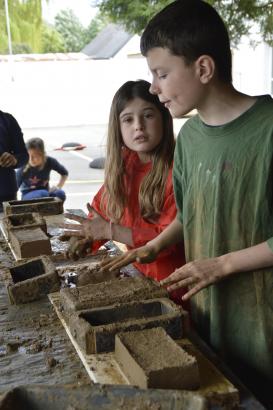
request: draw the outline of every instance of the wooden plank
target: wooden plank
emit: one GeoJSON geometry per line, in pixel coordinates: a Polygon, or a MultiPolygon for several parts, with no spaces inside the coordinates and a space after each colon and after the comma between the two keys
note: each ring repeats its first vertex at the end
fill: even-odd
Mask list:
{"type": "MultiPolygon", "coordinates": [[[[215,404],[226,405],[228,409],[239,403],[239,392],[233,385],[196,346],[195,347],[189,339],[181,339],[176,342],[191,354],[195,355],[197,358],[200,374],[201,383],[200,388],[194,391],[209,400],[211,404],[215,404]]],[[[96,354],[87,355],[81,348],[76,341],[70,331],[61,312],[59,303],[60,299],[58,292],[49,295],[49,298],[55,309],[57,314],[67,333],[89,375],[93,382],[105,384],[129,384],[128,380],[122,372],[114,357],[114,353],[96,354]]]]}
{"type": "Polygon", "coordinates": [[[119,385],[130,384],[126,377],[122,372],[114,358],[114,353],[96,354],[86,354],[80,347],[77,342],[72,335],[59,307],[59,300],[60,302],[59,292],[48,294],[49,299],[54,307],[57,314],[68,335],[88,374],[92,381],[96,383],[109,384],[115,384],[119,385]]]}

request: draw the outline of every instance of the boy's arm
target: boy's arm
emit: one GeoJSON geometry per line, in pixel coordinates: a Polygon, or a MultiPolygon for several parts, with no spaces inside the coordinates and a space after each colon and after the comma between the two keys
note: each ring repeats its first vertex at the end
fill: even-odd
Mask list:
{"type": "Polygon", "coordinates": [[[101,262],[101,267],[106,269],[113,270],[118,269],[136,261],[139,263],[150,263],[156,259],[160,251],[170,246],[178,243],[182,241],[183,237],[183,227],[180,221],[176,217],[172,222],[164,231],[155,238],[147,243],[146,245],[126,252],[120,256],[115,257],[101,262]]]}
{"type": "Polygon", "coordinates": [[[191,262],[178,269],[168,277],[160,282],[162,285],[167,286],[168,291],[172,291],[181,287],[185,287],[190,286],[190,290],[183,296],[182,300],[187,300],[202,289],[232,274],[256,270],[273,266],[273,253],[266,241],[257,245],[248,248],[233,252],[217,257],[208,259],[198,260],[191,262]]]}

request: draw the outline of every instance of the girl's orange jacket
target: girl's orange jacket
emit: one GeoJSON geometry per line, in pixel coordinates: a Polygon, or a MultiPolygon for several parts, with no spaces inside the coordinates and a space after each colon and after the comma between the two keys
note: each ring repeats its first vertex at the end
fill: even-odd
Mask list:
{"type": "MultiPolygon", "coordinates": [[[[164,202],[161,214],[155,224],[143,219],[140,213],[138,195],[141,182],[152,166],[151,162],[144,164],[140,162],[138,155],[135,152],[129,151],[124,156],[126,172],[124,176],[124,182],[128,198],[127,203],[120,225],[130,228],[132,232],[134,247],[127,246],[128,249],[136,248],[142,246],[160,234],[173,220],[176,216],[176,207],[172,183],[172,169],[170,169],[167,179],[164,198],[164,202]]],[[[140,264],[135,262],[134,266],[145,275],[159,281],[170,275],[175,269],[180,267],[185,264],[184,244],[182,242],[161,252],[154,262],[147,264],[140,264]]],[[[91,205],[97,213],[105,219],[109,220],[103,211],[101,205],[101,197],[105,186],[102,186],[94,198],[91,205]]],[[[185,292],[184,288],[171,293],[171,298],[181,305],[181,297],[185,292]]],[[[93,243],[93,251],[99,249],[97,248],[107,241],[100,241],[93,243]]],[[[92,219],[92,213],[88,215],[92,219]]]]}

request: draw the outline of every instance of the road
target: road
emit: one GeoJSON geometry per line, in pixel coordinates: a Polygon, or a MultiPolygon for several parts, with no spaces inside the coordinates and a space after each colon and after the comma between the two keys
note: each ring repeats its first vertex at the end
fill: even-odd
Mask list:
{"type": "MultiPolygon", "coordinates": [[[[25,141],[33,137],[41,137],[44,141],[47,154],[54,157],[64,165],[69,170],[69,177],[65,185],[65,190],[67,195],[67,199],[65,203],[65,209],[74,208],[85,209],[86,202],[91,201],[103,182],[104,174],[104,170],[98,169],[92,169],[88,167],[92,159],[105,156],[106,132],[106,125],[82,125],[84,126],[47,128],[39,128],[23,129],[24,137],[25,141]],[[71,142],[76,142],[87,146],[83,150],[77,151],[67,151],[57,150],[65,143],[71,142]]],[[[58,174],[52,170],[51,177],[51,183],[58,182],[58,174]]]]}

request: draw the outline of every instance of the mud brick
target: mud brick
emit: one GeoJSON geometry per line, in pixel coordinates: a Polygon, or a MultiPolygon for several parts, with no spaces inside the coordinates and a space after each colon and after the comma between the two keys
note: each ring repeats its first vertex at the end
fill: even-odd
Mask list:
{"type": "Polygon", "coordinates": [[[115,357],[121,368],[131,384],[144,388],[175,389],[185,389],[192,390],[197,389],[200,385],[199,369],[196,358],[189,354],[170,337],[163,328],[154,328],[139,331],[116,334],[115,339],[115,357]]]}
{"type": "Polygon", "coordinates": [[[70,288],[61,289],[60,296],[61,303],[63,310],[68,312],[82,310],[97,307],[111,305],[118,303],[123,303],[132,301],[150,299],[155,298],[168,297],[167,291],[160,286],[159,283],[149,278],[143,277],[125,277],[123,278],[118,278],[105,282],[94,284],[89,284],[85,286],[69,289],[70,288]]]}
{"type": "Polygon", "coordinates": [[[173,338],[181,338],[184,334],[184,320],[188,315],[182,308],[166,298],[146,300],[91,309],[78,312],[78,314],[72,314],[69,319],[69,326],[73,336],[81,347],[87,354],[107,352],[114,350],[115,340],[115,335],[120,332],[138,330],[162,326],[173,338]]]}
{"type": "Polygon", "coordinates": [[[43,232],[41,228],[32,228],[28,229],[23,229],[13,230],[9,231],[9,236],[10,244],[14,252],[18,259],[26,258],[31,257],[43,255],[50,255],[52,252],[51,247],[50,240],[47,235],[43,232]]]}
{"type": "Polygon", "coordinates": [[[59,198],[51,197],[44,197],[44,198],[29,200],[15,200],[3,202],[3,208],[5,216],[24,213],[33,212],[37,212],[41,215],[54,215],[63,213],[63,202],[59,198]]]}
{"type": "Polygon", "coordinates": [[[34,212],[32,213],[29,212],[27,213],[15,215],[11,215],[7,216],[2,219],[3,228],[8,239],[9,241],[10,239],[10,231],[13,230],[25,229],[36,228],[41,228],[44,233],[47,234],[47,228],[45,219],[39,215],[40,214],[34,212]]]}
{"type": "Polygon", "coordinates": [[[41,257],[33,258],[15,263],[14,266],[6,270],[6,283],[10,301],[13,304],[27,303],[38,299],[52,292],[58,291],[60,288],[60,281],[54,265],[48,256],[42,256],[41,257]]]}

